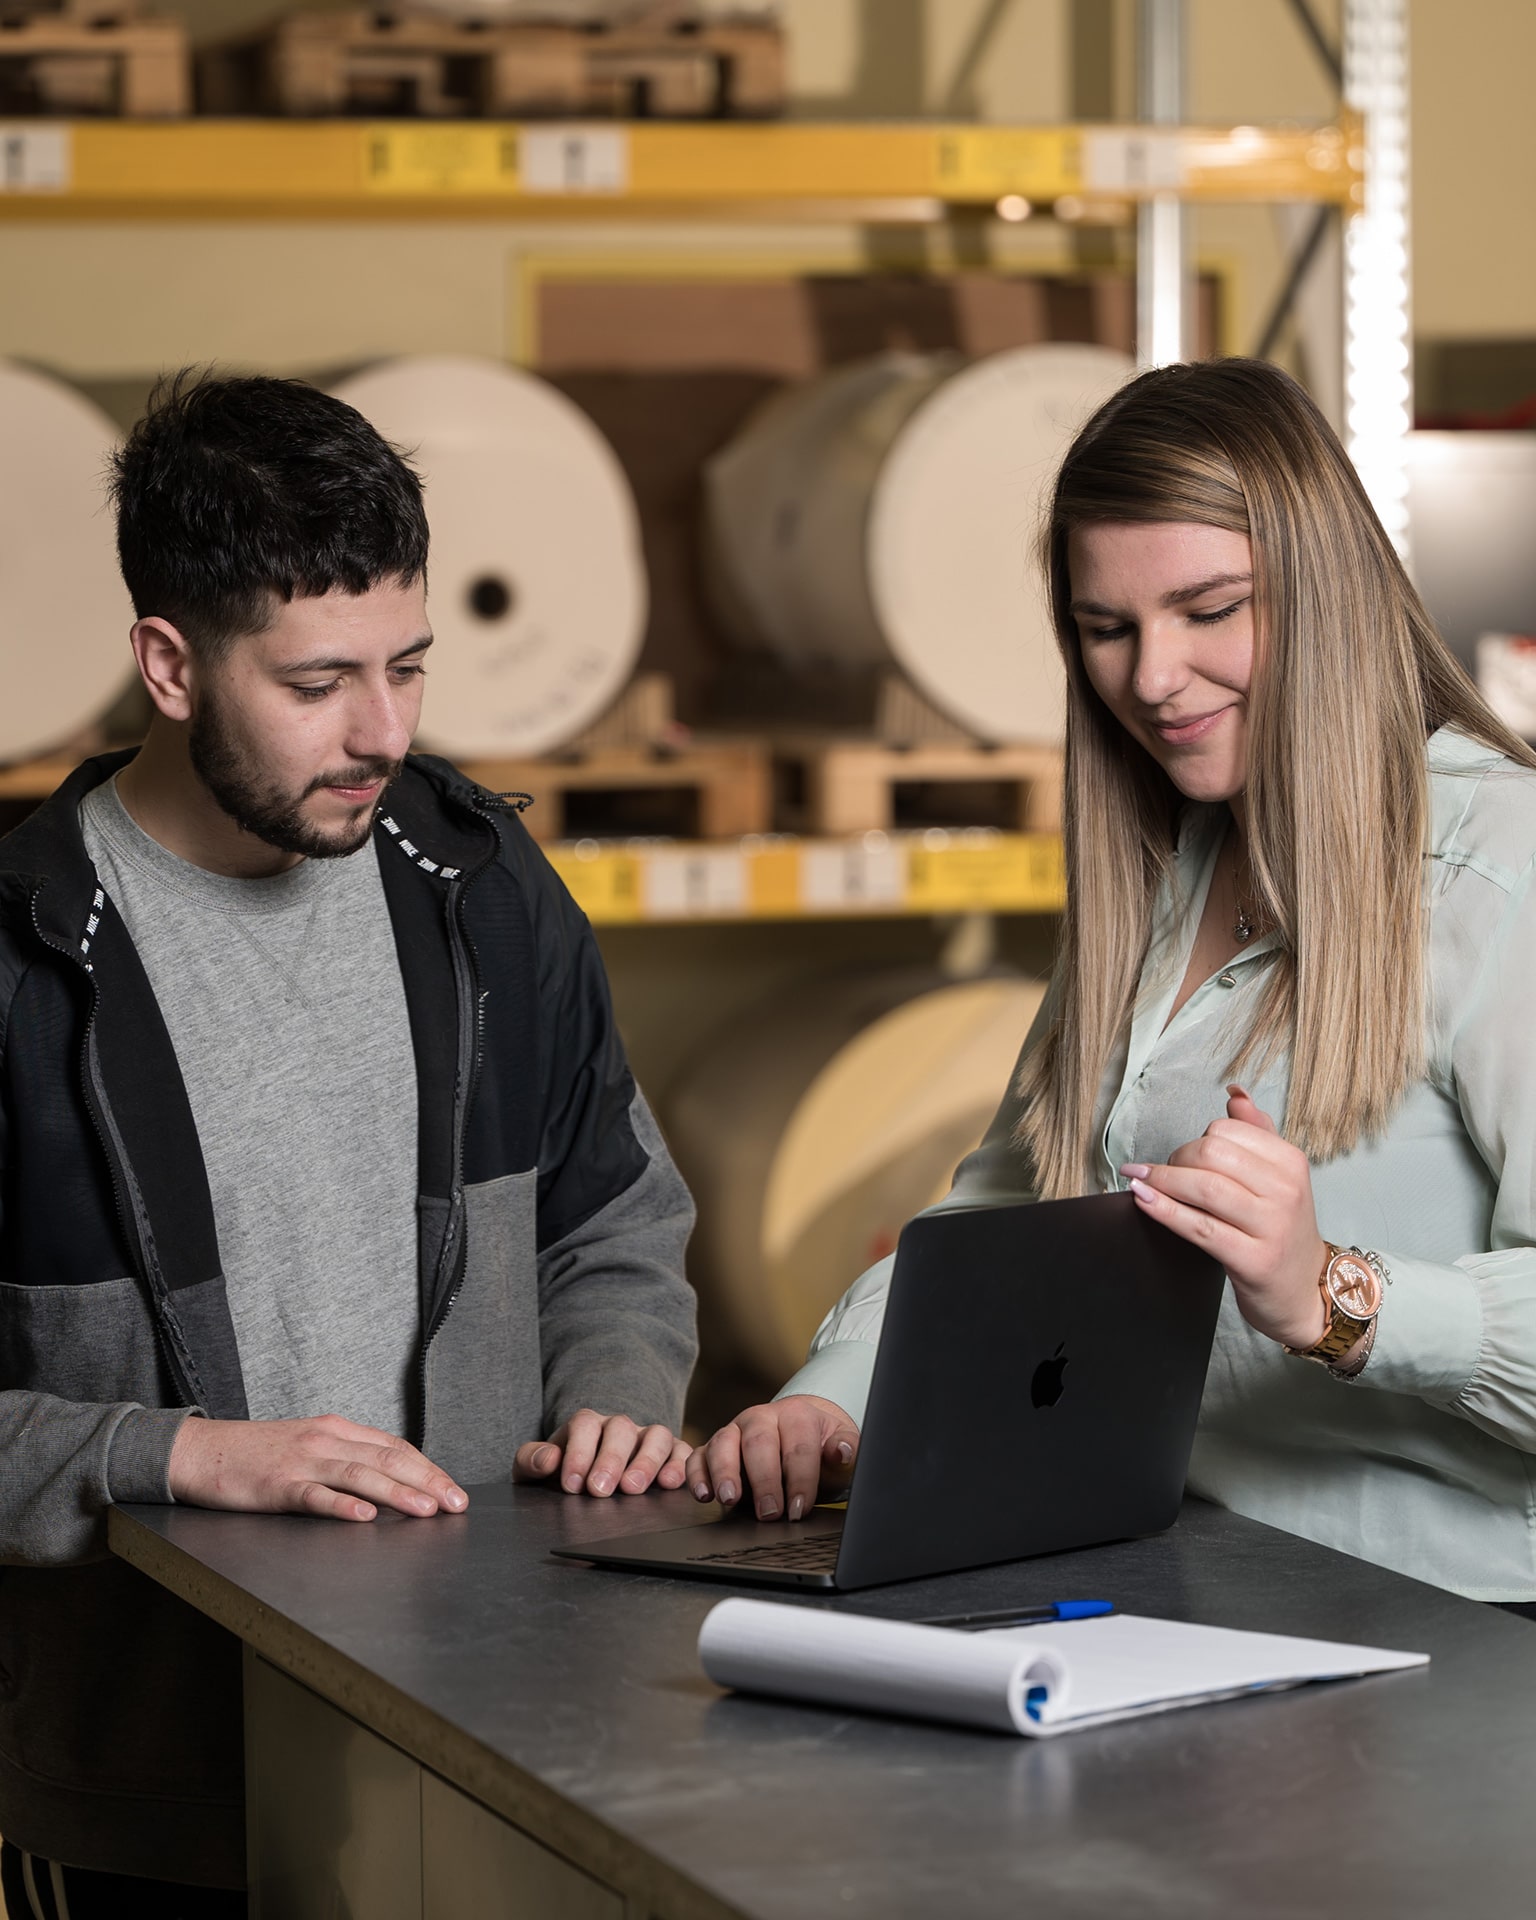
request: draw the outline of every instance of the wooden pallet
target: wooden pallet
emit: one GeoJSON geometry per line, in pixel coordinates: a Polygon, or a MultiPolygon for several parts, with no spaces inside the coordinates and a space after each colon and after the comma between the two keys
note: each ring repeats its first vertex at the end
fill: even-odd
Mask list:
{"type": "MultiPolygon", "coordinates": [[[[463,771],[492,792],[521,791],[532,795],[536,803],[523,817],[537,840],[658,834],[685,839],[730,839],[770,829],[772,780],[769,750],[756,742],[698,743],[674,749],[654,747],[605,748],[563,758],[465,762],[463,771]]],[[[0,769],[0,805],[42,802],[72,773],[80,758],[55,756],[0,769]]]]}
{"type": "Polygon", "coordinates": [[[268,112],[293,116],[329,116],[347,114],[513,117],[581,112],[587,93],[580,35],[562,25],[478,22],[407,10],[358,8],[335,12],[291,14],[255,34],[209,50],[199,61],[199,103],[208,113],[268,112]]]}
{"type": "Polygon", "coordinates": [[[700,20],[669,4],[620,23],[565,24],[447,18],[435,13],[367,8],[291,14],[256,33],[208,51],[199,62],[199,104],[210,113],[270,112],[294,117],[350,114],[517,118],[601,114],[682,118],[769,114],[782,109],[785,88],[782,35],[768,23],[700,20]]]}
{"type": "Polygon", "coordinates": [[[73,10],[67,13],[10,13],[0,2],[0,114],[117,115],[130,118],[179,117],[191,112],[191,68],[186,28],[179,20],[132,16],[131,9],[73,10]]]}
{"type": "Polygon", "coordinates": [[[766,117],[783,111],[786,87],[783,35],[777,26],[767,21],[700,18],[669,4],[650,8],[638,18],[594,27],[588,34],[589,109],[634,118],[766,117]]]}
{"type": "Polygon", "coordinates": [[[799,741],[774,744],[774,757],[789,815],[784,823],[810,833],[837,837],[914,825],[957,827],[980,825],[1032,832],[1060,831],[1062,795],[1062,754],[1058,748],[1026,745],[998,746],[928,742],[902,748],[867,740],[799,741]]]}
{"type": "Polygon", "coordinates": [[[770,830],[773,775],[769,750],[758,742],[694,743],[680,748],[644,747],[609,748],[561,758],[464,762],[463,771],[492,792],[520,791],[530,794],[536,803],[522,817],[537,841],[661,834],[686,839],[729,839],[770,830]]]}

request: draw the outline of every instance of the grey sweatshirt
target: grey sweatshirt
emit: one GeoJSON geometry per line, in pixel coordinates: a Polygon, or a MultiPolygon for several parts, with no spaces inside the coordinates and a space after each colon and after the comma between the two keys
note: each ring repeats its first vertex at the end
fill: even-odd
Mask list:
{"type": "Polygon", "coordinates": [[[91,790],[80,807],[87,850],[141,957],[168,1027],[203,1151],[250,1416],[265,1419],[336,1413],[395,1434],[405,1431],[407,1374],[418,1326],[416,1255],[417,1082],[399,966],[372,840],[347,859],[308,860],[270,879],[231,879],[184,862],[140,829],[121,803],[115,779],[91,790]]]}

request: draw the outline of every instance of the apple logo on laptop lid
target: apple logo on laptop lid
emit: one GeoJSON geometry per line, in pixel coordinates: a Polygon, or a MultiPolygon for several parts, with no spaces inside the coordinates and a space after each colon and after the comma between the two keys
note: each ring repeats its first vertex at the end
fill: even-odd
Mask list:
{"type": "Polygon", "coordinates": [[[1059,1344],[1053,1356],[1039,1363],[1031,1378],[1030,1395],[1032,1404],[1036,1409],[1053,1407],[1060,1399],[1064,1390],[1064,1372],[1069,1363],[1064,1342],[1059,1344]]]}

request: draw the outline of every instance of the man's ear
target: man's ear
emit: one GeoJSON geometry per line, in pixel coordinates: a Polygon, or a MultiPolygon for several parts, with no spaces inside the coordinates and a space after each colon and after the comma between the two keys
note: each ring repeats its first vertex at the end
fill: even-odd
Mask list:
{"type": "Polygon", "coordinates": [[[130,632],[131,644],[142,679],[158,711],[168,719],[184,722],[191,718],[196,665],[190,644],[178,628],[163,618],[152,616],[136,621],[130,632]]]}

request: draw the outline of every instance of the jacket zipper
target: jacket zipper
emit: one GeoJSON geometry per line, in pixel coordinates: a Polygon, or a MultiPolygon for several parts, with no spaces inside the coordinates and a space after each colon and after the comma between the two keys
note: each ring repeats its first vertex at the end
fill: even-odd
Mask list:
{"type": "MultiPolygon", "coordinates": [[[[468,1111],[480,1055],[481,1010],[459,915],[463,883],[451,882],[447,909],[450,926],[450,944],[457,1002],[458,1050],[453,1118],[449,1211],[438,1261],[434,1294],[438,1295],[457,1261],[461,1240],[464,1207],[463,1164],[468,1111]],[[475,1008],[473,1021],[469,1011],[472,1000],[475,1008]]],[[[424,1352],[448,1316],[462,1284],[462,1275],[435,1307],[424,1338],[424,1352]]]]}
{"type": "MultiPolygon", "coordinates": [[[[467,1118],[478,1080],[483,1052],[485,992],[477,990],[477,973],[473,945],[461,921],[462,895],[494,857],[494,851],[462,880],[449,882],[447,913],[458,1010],[459,1050],[455,1090],[449,1211],[434,1278],[434,1295],[438,1292],[461,1253],[464,1206],[463,1163],[467,1118]],[[473,1020],[467,1009],[473,999],[473,1020]]],[[[464,1265],[460,1263],[458,1276],[434,1311],[423,1335],[417,1370],[418,1407],[422,1435],[425,1439],[427,1415],[427,1361],[430,1345],[449,1316],[464,1284],[464,1265]]]]}
{"type": "Polygon", "coordinates": [[[127,1159],[100,1076],[95,1040],[99,995],[92,966],[67,947],[45,935],[36,912],[41,885],[32,891],[29,904],[34,931],[41,944],[79,968],[86,978],[91,1000],[82,1048],[81,1077],[87,1113],[108,1171],[116,1212],[129,1234],[138,1261],[140,1276],[157,1309],[154,1317],[157,1339],[183,1405],[195,1406],[203,1404],[189,1374],[189,1360],[169,1337],[164,1320],[169,1311],[163,1279],[153,1252],[151,1231],[126,1175],[127,1159]]]}

